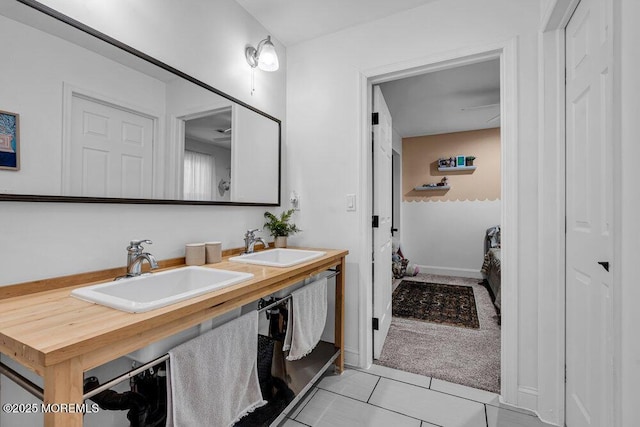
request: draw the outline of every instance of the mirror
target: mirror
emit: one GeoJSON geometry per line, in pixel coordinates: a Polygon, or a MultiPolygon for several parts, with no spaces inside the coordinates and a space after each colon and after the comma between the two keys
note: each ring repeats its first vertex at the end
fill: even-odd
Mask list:
{"type": "Polygon", "coordinates": [[[5,56],[11,63],[0,75],[0,110],[19,115],[19,168],[0,168],[0,200],[24,200],[93,202],[218,204],[275,206],[280,204],[280,121],[189,76],[41,5],[31,0],[18,0],[0,4],[0,36],[12,42],[5,45],[5,56]]]}

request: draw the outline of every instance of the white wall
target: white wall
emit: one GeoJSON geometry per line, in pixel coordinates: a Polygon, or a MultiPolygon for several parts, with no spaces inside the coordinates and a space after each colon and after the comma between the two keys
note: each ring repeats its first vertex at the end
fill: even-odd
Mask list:
{"type": "Polygon", "coordinates": [[[486,229],[490,226],[501,224],[501,200],[457,200],[455,201],[414,201],[402,203],[402,215],[404,227],[402,233],[402,254],[409,259],[411,264],[418,264],[421,272],[482,279],[480,271],[484,255],[484,238],[486,229]]]}
{"type": "MultiPolygon", "coordinates": [[[[150,238],[155,243],[147,248],[159,259],[183,256],[185,243],[195,241],[220,240],[225,248],[242,246],[243,231],[262,226],[264,207],[177,206],[0,202],[0,223],[11,225],[3,228],[0,244],[0,285],[4,285],[126,265],[126,245],[133,238],[150,238]]],[[[178,2],[167,0],[88,2],[81,0],[44,0],[45,4],[194,76],[199,79],[280,119],[285,119],[285,69],[273,73],[255,72],[256,93],[250,96],[250,72],[244,57],[244,48],[247,43],[255,44],[267,35],[267,31],[233,0],[191,0],[178,2]]],[[[3,380],[2,402],[26,402],[29,396],[13,385],[10,389],[3,380]]],[[[277,40],[273,40],[282,64],[286,63],[285,51],[277,40]]],[[[3,426],[8,422],[3,418],[0,422],[3,426]]]]}
{"type": "Polygon", "coordinates": [[[434,2],[408,11],[296,45],[288,49],[287,78],[287,142],[289,187],[299,192],[305,203],[299,214],[301,225],[306,231],[298,237],[302,243],[326,242],[331,245],[349,249],[347,282],[346,321],[349,328],[346,333],[347,360],[352,363],[360,363],[360,353],[371,350],[361,347],[356,332],[360,328],[359,297],[370,284],[360,279],[370,266],[366,260],[371,248],[361,247],[368,221],[366,217],[345,210],[345,193],[355,193],[360,201],[370,198],[360,190],[365,187],[361,152],[370,148],[362,145],[362,127],[361,80],[364,73],[371,75],[378,69],[382,73],[400,63],[410,66],[431,57],[503,42],[517,38],[518,70],[518,193],[527,196],[519,198],[518,265],[518,324],[519,347],[517,380],[519,389],[527,396],[513,403],[536,409],[538,374],[537,299],[537,151],[536,146],[537,124],[537,28],[540,4],[538,0],[448,0],[434,2]]]}
{"type": "Polygon", "coordinates": [[[640,341],[638,337],[638,325],[640,325],[640,312],[637,308],[637,303],[640,299],[640,288],[637,282],[638,270],[637,266],[640,259],[640,221],[640,193],[637,186],[640,181],[640,170],[637,166],[637,160],[640,156],[640,146],[637,139],[640,134],[640,122],[636,114],[640,109],[640,77],[638,73],[640,66],[640,28],[636,19],[640,14],[640,3],[636,0],[615,0],[614,5],[614,54],[616,59],[613,66],[618,70],[614,76],[620,81],[614,88],[614,117],[619,117],[614,124],[614,129],[621,129],[613,136],[620,139],[620,152],[616,153],[622,161],[619,171],[613,173],[620,186],[619,195],[620,209],[614,220],[616,225],[616,234],[621,237],[614,251],[614,258],[620,266],[613,265],[614,277],[614,287],[619,284],[619,297],[613,301],[620,307],[614,325],[622,325],[614,340],[619,348],[619,362],[620,369],[617,373],[620,389],[614,392],[620,406],[616,411],[618,415],[617,426],[633,426],[640,425],[640,409],[637,386],[640,382],[640,341]]]}

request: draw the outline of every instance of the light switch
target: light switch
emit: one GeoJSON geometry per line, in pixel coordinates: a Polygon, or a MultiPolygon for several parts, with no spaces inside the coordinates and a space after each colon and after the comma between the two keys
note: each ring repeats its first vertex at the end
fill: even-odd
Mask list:
{"type": "Polygon", "coordinates": [[[356,211],[356,199],[355,194],[347,194],[347,211],[356,211]]]}

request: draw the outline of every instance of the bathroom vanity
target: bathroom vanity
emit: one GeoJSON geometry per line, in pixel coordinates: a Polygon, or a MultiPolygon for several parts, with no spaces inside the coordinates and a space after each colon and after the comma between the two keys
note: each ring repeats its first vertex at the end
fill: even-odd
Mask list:
{"type": "MultiPolygon", "coordinates": [[[[129,313],[80,300],[69,296],[72,290],[92,284],[107,282],[122,274],[124,269],[114,269],[0,287],[0,352],[44,378],[44,404],[82,404],[84,372],[213,318],[253,302],[330,269],[337,270],[335,293],[335,349],[341,351],[334,362],[338,370],[343,370],[345,264],[346,250],[320,249],[326,252],[324,256],[290,267],[275,267],[232,262],[228,258],[239,253],[239,249],[225,252],[223,261],[209,266],[221,269],[254,274],[253,278],[237,284],[164,307],[142,313],[129,313]]],[[[60,411],[44,413],[45,426],[81,426],[84,421],[82,412],[60,411]]],[[[170,269],[184,266],[184,258],[160,262],[161,269],[170,269]]]]}

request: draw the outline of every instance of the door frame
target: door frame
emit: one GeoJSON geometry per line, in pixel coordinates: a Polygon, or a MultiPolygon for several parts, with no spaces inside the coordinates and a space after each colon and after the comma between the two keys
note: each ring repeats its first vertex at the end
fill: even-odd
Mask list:
{"type": "MultiPolygon", "coordinates": [[[[492,59],[500,59],[501,103],[501,163],[502,167],[501,182],[501,221],[503,233],[502,266],[502,290],[501,375],[501,401],[518,405],[518,311],[518,294],[516,285],[518,276],[518,171],[517,164],[518,108],[517,37],[500,43],[449,52],[408,62],[398,63],[363,71],[360,78],[361,98],[360,191],[362,195],[361,230],[360,265],[372,265],[371,217],[372,177],[372,153],[370,148],[371,126],[372,85],[388,81],[480,62],[492,59]]],[[[369,367],[372,363],[372,286],[361,286],[359,300],[360,325],[359,332],[360,366],[369,367]]],[[[363,283],[372,283],[371,268],[361,272],[363,283]]]]}

